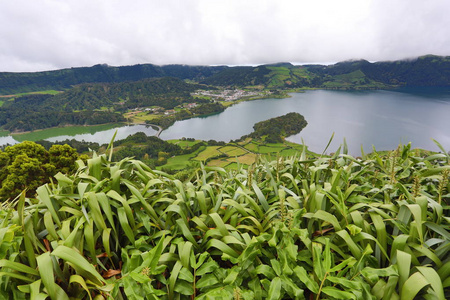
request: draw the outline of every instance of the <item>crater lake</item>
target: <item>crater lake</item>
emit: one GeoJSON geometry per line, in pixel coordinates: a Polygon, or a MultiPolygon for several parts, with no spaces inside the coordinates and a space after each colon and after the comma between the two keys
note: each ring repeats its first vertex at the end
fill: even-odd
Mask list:
{"type": "MultiPolygon", "coordinates": [[[[421,148],[436,151],[440,151],[432,139],[438,140],[448,151],[450,147],[450,88],[403,88],[394,90],[353,91],[311,90],[301,93],[292,93],[289,98],[277,99],[264,99],[242,102],[229,107],[223,112],[215,115],[179,121],[161,133],[161,138],[166,140],[187,137],[205,140],[212,139],[226,141],[234,140],[251,132],[255,123],[291,112],[298,112],[304,116],[309,124],[299,134],[289,137],[289,141],[297,143],[304,141],[311,151],[321,153],[326,147],[330,138],[334,134],[334,140],[326,152],[334,152],[346,138],[350,154],[359,156],[362,144],[365,152],[371,152],[373,146],[378,150],[391,150],[396,148],[398,144],[411,142],[413,148],[421,148]]],[[[44,138],[51,141],[62,140],[69,138],[105,143],[109,142],[116,129],[109,129],[81,135],[62,134],[44,138]]],[[[118,127],[120,139],[139,131],[143,131],[150,135],[157,133],[153,128],[142,125],[118,127]]],[[[10,136],[0,138],[0,144],[17,142],[10,136]]],[[[34,136],[41,135],[43,131],[27,134],[27,139],[36,140],[34,136]]]]}

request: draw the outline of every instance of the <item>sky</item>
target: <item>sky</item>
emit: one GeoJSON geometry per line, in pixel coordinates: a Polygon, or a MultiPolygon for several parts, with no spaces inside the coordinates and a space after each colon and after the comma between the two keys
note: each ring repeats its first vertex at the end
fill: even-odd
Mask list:
{"type": "Polygon", "coordinates": [[[371,61],[381,61],[413,58],[424,54],[450,55],[450,1],[446,0],[258,0],[159,0],[122,0],[0,0],[0,72],[27,72],[106,64],[114,66],[149,63],[158,64],[221,65],[254,65],[279,62],[290,62],[298,64],[319,63],[327,64],[352,59],[365,59],[371,61]]]}

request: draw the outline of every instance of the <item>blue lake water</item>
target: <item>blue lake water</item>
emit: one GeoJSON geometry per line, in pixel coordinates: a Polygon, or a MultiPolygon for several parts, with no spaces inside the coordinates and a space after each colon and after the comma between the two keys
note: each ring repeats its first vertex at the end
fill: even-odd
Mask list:
{"type": "Polygon", "coordinates": [[[211,139],[228,141],[232,139],[236,139],[252,131],[252,126],[257,122],[292,112],[303,114],[309,125],[300,133],[287,139],[293,142],[302,143],[302,138],[312,151],[319,152],[323,151],[334,132],[334,139],[328,151],[333,151],[346,139],[351,154],[358,155],[363,144],[365,151],[371,151],[373,145],[378,150],[386,150],[395,149],[399,143],[406,143],[411,142],[413,148],[421,148],[438,151],[439,149],[431,139],[438,140],[448,151],[450,147],[450,89],[403,89],[386,91],[338,91],[318,90],[292,94],[292,98],[278,99],[262,99],[238,104],[217,115],[201,118],[179,121],[161,134],[161,138],[166,139],[189,137],[206,140],[211,139]]]}
{"type": "MultiPolygon", "coordinates": [[[[279,99],[264,99],[239,103],[228,108],[222,113],[202,118],[196,118],[177,122],[161,134],[162,139],[175,139],[186,137],[206,140],[210,139],[228,141],[236,139],[251,132],[255,123],[291,112],[297,112],[305,116],[308,126],[300,133],[287,139],[300,144],[303,139],[310,150],[322,153],[334,132],[334,140],[327,152],[334,152],[345,138],[351,154],[359,155],[362,144],[366,152],[370,152],[373,146],[378,150],[388,150],[395,149],[399,143],[412,143],[412,147],[440,151],[431,139],[439,141],[447,151],[450,150],[450,88],[417,88],[411,89],[364,91],[339,91],[317,90],[291,94],[291,98],[279,99]]],[[[115,129],[92,134],[55,136],[47,139],[53,141],[69,138],[106,143],[110,141],[115,129]]],[[[139,125],[119,127],[118,139],[123,138],[141,130],[152,136],[156,131],[150,127],[139,125]]],[[[0,144],[15,142],[11,137],[1,137],[0,144]]]]}

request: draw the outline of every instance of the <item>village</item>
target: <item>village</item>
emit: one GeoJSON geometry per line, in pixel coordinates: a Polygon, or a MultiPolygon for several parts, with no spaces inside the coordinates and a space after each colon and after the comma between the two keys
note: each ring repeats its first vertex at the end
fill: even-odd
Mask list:
{"type": "Polygon", "coordinates": [[[247,91],[239,89],[226,89],[224,90],[214,90],[198,91],[192,94],[193,96],[197,95],[198,96],[205,96],[210,97],[215,100],[229,101],[233,101],[238,100],[243,98],[258,97],[266,95],[270,95],[272,93],[269,91],[247,91]]]}
{"type": "MultiPolygon", "coordinates": [[[[197,97],[208,98],[213,101],[224,101],[228,102],[240,100],[241,99],[258,98],[272,94],[272,92],[268,91],[249,91],[238,89],[226,89],[222,90],[203,90],[197,91],[191,94],[194,98],[197,97]]],[[[149,107],[138,107],[131,109],[127,116],[128,118],[136,115],[143,112],[147,114],[162,115],[172,115],[178,112],[176,110],[185,109],[191,109],[201,105],[195,102],[190,103],[185,103],[173,109],[167,109],[167,110],[162,107],[157,106],[149,107]]]]}

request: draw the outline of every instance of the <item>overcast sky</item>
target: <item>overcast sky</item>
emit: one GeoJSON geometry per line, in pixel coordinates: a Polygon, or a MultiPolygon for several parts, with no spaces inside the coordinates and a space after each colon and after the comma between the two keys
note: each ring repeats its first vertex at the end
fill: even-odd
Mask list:
{"type": "Polygon", "coordinates": [[[444,0],[291,0],[197,0],[162,0],[158,1],[144,0],[0,0],[0,71],[35,71],[92,65],[102,63],[116,66],[143,63],[165,64],[228,65],[259,64],[287,61],[297,63],[326,63],[363,58],[371,61],[392,60],[415,57],[426,54],[450,55],[450,0],[444,0]]]}

